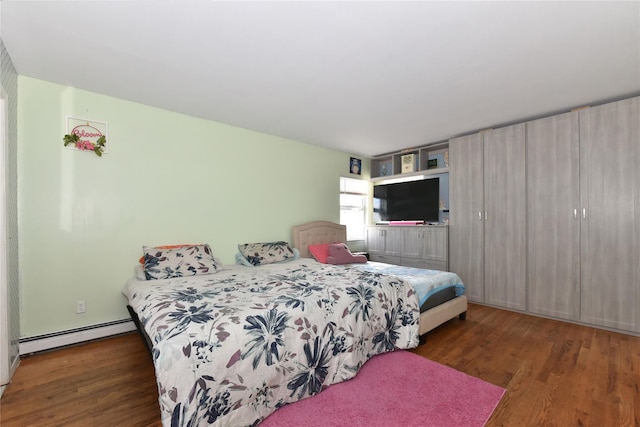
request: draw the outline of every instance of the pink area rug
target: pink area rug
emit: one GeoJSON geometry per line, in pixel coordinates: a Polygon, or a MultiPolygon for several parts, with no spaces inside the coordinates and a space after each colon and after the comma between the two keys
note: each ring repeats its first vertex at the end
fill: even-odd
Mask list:
{"type": "Polygon", "coordinates": [[[484,426],[505,393],[505,389],[432,361],[408,351],[397,351],[376,356],[366,363],[355,378],[329,387],[317,395],[280,408],[261,423],[261,427],[297,427],[316,426],[379,427],[408,426],[459,427],[484,426]]]}

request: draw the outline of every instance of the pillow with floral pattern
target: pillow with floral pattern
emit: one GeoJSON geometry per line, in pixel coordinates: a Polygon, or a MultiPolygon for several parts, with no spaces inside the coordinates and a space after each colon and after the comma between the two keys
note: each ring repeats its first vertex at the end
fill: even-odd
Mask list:
{"type": "Polygon", "coordinates": [[[238,245],[238,249],[244,258],[251,264],[255,266],[280,262],[294,258],[295,254],[288,242],[280,241],[275,242],[257,243],[247,243],[238,245]]]}
{"type": "Polygon", "coordinates": [[[149,247],[143,246],[144,270],[145,276],[147,280],[154,280],[188,276],[212,274],[218,272],[222,266],[214,257],[208,244],[184,246],[175,248],[149,247]]]}
{"type": "MultiPolygon", "coordinates": [[[[235,255],[235,264],[250,267],[255,267],[255,265],[248,261],[245,257],[241,252],[237,252],[235,255]]],[[[288,258],[284,260],[280,262],[286,262],[298,259],[300,258],[300,253],[298,249],[294,247],[295,248],[292,248],[294,255],[292,258],[288,258]]]]}

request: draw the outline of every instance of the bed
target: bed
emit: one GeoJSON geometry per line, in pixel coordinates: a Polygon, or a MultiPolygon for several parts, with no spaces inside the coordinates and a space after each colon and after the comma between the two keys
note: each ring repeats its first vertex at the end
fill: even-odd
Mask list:
{"type": "Polygon", "coordinates": [[[419,341],[419,299],[412,286],[402,279],[361,270],[321,264],[306,257],[298,257],[255,267],[220,265],[214,258],[207,244],[203,247],[145,248],[145,276],[154,271],[155,277],[134,277],[127,282],[123,291],[128,300],[128,308],[150,346],[155,368],[163,426],[234,426],[255,425],[283,405],[315,395],[330,385],[352,378],[366,361],[377,354],[416,347],[419,341]],[[180,265],[168,267],[162,263],[180,256],[180,265]],[[181,275],[184,271],[184,277],[171,277],[167,272],[181,275]],[[194,258],[185,264],[183,259],[194,258]]]}
{"type": "MultiPolygon", "coordinates": [[[[415,287],[420,287],[422,291],[419,299],[420,311],[420,324],[419,331],[421,338],[421,343],[425,342],[427,332],[456,317],[462,320],[466,319],[467,299],[464,294],[464,286],[461,279],[455,273],[405,267],[369,261],[365,264],[351,264],[347,266],[362,269],[373,272],[398,276],[411,283],[415,287]]],[[[292,243],[300,252],[302,258],[311,258],[312,256],[308,249],[309,245],[314,245],[341,242],[346,244],[346,226],[326,221],[316,221],[292,227],[292,243]]]]}

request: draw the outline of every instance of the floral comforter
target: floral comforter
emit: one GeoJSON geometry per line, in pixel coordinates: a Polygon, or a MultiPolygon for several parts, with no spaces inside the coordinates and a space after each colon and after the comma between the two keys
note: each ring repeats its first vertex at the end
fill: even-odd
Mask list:
{"type": "Polygon", "coordinates": [[[372,356],[399,348],[412,348],[418,345],[419,316],[418,299],[412,287],[400,278],[339,266],[326,265],[300,259],[288,262],[257,267],[234,267],[214,274],[162,280],[143,281],[131,279],[125,287],[124,292],[153,344],[153,353],[163,426],[255,425],[281,406],[316,394],[328,386],[355,376],[362,365],[372,356]]]}

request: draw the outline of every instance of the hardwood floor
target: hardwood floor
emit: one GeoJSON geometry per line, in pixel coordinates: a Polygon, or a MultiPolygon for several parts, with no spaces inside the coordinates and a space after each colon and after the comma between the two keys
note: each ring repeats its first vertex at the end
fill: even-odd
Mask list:
{"type": "Polygon", "coordinates": [[[104,426],[161,426],[153,363],[142,339],[137,332],[22,358],[20,364],[0,401],[0,427],[24,426],[76,426],[81,427],[104,426]]]}
{"type": "MultiPolygon", "coordinates": [[[[470,304],[466,321],[453,320],[428,334],[427,342],[413,351],[430,359],[505,388],[507,392],[486,426],[640,426],[640,338],[506,311],[478,305],[470,304]]],[[[30,426],[160,426],[156,387],[152,362],[141,338],[136,333],[116,337],[24,358],[0,401],[0,423],[1,427],[30,426]]]]}
{"type": "Polygon", "coordinates": [[[467,321],[454,320],[433,331],[425,344],[414,351],[432,360],[508,389],[486,426],[640,426],[640,338],[572,324],[501,310],[479,305],[470,304],[467,321]]]}

